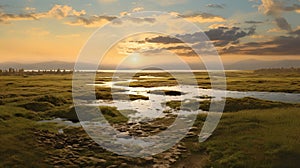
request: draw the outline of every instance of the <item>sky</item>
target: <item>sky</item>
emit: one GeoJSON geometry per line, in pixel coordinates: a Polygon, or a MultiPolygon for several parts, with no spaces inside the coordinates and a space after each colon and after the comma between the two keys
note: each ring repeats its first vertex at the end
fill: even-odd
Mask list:
{"type": "MultiPolygon", "coordinates": [[[[104,26],[113,26],[114,31],[108,32],[111,36],[103,36],[97,46],[99,48],[104,48],[110,37],[119,33],[115,31],[126,31],[126,26],[130,25],[128,32],[138,31],[138,27],[143,24],[144,28],[155,27],[158,23],[170,24],[170,19],[164,15],[158,16],[143,16],[134,19],[134,13],[149,11],[162,11],[179,20],[183,19],[197,26],[209,39],[224,62],[235,62],[248,59],[273,60],[300,59],[300,0],[168,0],[50,0],[1,0],[0,5],[0,62],[9,62],[30,63],[46,61],[58,61],[75,62],[80,52],[92,36],[104,26]],[[125,22],[119,23],[115,20],[124,17],[128,17],[125,22]]],[[[115,43],[106,53],[103,59],[103,64],[114,65],[124,62],[130,66],[159,62],[163,64],[172,64],[174,54],[189,63],[198,63],[197,52],[208,52],[203,50],[206,43],[202,41],[197,31],[192,32],[182,31],[178,31],[170,34],[148,33],[131,35],[115,43]],[[185,39],[184,43],[180,40],[185,39]]]]}

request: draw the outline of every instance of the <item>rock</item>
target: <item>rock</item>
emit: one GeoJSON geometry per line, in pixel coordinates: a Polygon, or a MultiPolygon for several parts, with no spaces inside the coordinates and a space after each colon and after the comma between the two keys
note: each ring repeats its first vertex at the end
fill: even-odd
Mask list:
{"type": "Polygon", "coordinates": [[[153,161],[153,157],[145,157],[144,160],[148,162],[152,162],[153,161]]]}
{"type": "Polygon", "coordinates": [[[160,126],[159,130],[160,129],[161,130],[165,130],[169,127],[164,126],[160,126]]]}
{"type": "Polygon", "coordinates": [[[107,162],[105,159],[101,159],[93,157],[89,157],[88,159],[94,163],[97,164],[103,164],[107,162]]]}
{"type": "Polygon", "coordinates": [[[161,129],[157,128],[149,132],[152,134],[155,134],[161,131],[159,130],[161,129]]]}
{"type": "Polygon", "coordinates": [[[171,164],[175,163],[177,160],[173,158],[170,158],[169,161],[171,164]]]}
{"type": "Polygon", "coordinates": [[[121,132],[125,132],[129,129],[125,126],[121,126],[123,127],[120,127],[119,131],[121,132]]]}
{"type": "Polygon", "coordinates": [[[186,147],[184,146],[179,144],[178,146],[177,144],[177,148],[180,149],[184,149],[185,151],[186,147]]]}
{"type": "Polygon", "coordinates": [[[143,134],[143,131],[141,130],[136,130],[135,132],[138,134],[143,134]]]}
{"type": "Polygon", "coordinates": [[[192,132],[194,132],[198,130],[200,128],[196,127],[191,127],[190,130],[192,132]]]}
{"type": "Polygon", "coordinates": [[[193,132],[188,132],[187,135],[187,137],[192,137],[197,136],[197,134],[193,132]]]}
{"type": "Polygon", "coordinates": [[[122,132],[118,134],[117,135],[116,137],[118,138],[128,139],[132,138],[129,136],[129,132],[122,132]]]}

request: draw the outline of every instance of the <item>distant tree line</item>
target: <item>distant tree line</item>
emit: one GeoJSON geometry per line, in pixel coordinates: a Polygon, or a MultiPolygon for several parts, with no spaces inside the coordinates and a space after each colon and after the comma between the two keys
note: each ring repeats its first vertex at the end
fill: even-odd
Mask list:
{"type": "Polygon", "coordinates": [[[300,68],[296,68],[292,67],[290,68],[273,68],[263,69],[255,70],[255,73],[299,73],[300,75],[300,68]]]}
{"type": "Polygon", "coordinates": [[[55,70],[31,70],[27,71],[29,70],[20,69],[8,68],[10,69],[6,69],[4,70],[0,69],[0,76],[18,76],[35,75],[52,74],[72,74],[73,72],[73,70],[68,70],[62,69],[64,70],[59,69],[55,70]]]}

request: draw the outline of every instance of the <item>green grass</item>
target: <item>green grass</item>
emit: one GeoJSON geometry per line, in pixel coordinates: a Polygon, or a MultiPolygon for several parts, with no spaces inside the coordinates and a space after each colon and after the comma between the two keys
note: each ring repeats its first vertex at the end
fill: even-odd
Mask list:
{"type": "MultiPolygon", "coordinates": [[[[38,129],[40,126],[32,119],[35,117],[31,111],[26,110],[23,108],[7,106],[0,106],[0,133],[1,137],[0,144],[0,167],[15,167],[22,165],[26,167],[48,167],[43,161],[47,156],[45,149],[42,149],[37,146],[36,140],[34,137],[33,129],[36,128],[38,129]]],[[[51,129],[48,126],[47,129],[51,129]]]]}
{"type": "Polygon", "coordinates": [[[67,119],[73,122],[79,122],[78,113],[81,121],[91,121],[99,119],[100,115],[100,111],[106,119],[107,120],[111,123],[126,123],[129,119],[123,115],[129,114],[134,112],[132,111],[118,111],[116,107],[100,106],[100,107],[80,106],[76,106],[76,110],[75,112],[75,107],[70,108],[69,110],[67,109],[63,109],[50,112],[47,115],[49,116],[67,119]],[[97,107],[98,108],[100,109],[98,111],[97,107]]]}
{"type": "Polygon", "coordinates": [[[209,111],[211,106],[218,106],[222,105],[225,101],[225,104],[223,112],[237,112],[242,110],[257,109],[267,109],[274,108],[279,107],[277,108],[296,107],[300,107],[300,105],[298,104],[292,104],[288,103],[276,102],[258,99],[249,97],[241,98],[231,98],[229,97],[225,99],[227,100],[218,101],[205,100],[200,102],[193,100],[195,101],[190,101],[186,103],[182,103],[181,101],[170,101],[166,102],[166,105],[173,109],[179,110],[182,105],[182,108],[189,108],[193,110],[200,109],[204,111],[209,111]]]}
{"type": "MultiPolygon", "coordinates": [[[[299,106],[290,104],[266,101],[251,98],[237,99],[228,98],[224,111],[232,113],[224,113],[219,125],[212,136],[206,142],[198,144],[198,137],[184,138],[184,142],[193,156],[200,156],[204,155],[207,159],[206,167],[288,167],[298,167],[300,155],[300,119],[299,106]]],[[[55,133],[61,127],[54,124],[40,124],[35,121],[46,119],[52,119],[56,117],[68,118],[72,121],[78,121],[77,115],[72,107],[72,75],[41,75],[37,76],[29,76],[25,78],[20,76],[0,76],[0,133],[1,137],[0,144],[0,167],[47,167],[43,160],[49,156],[48,152],[54,153],[58,151],[46,146],[42,147],[38,146],[35,137],[34,130],[48,130],[55,133]]],[[[300,74],[294,73],[258,73],[250,71],[239,71],[235,72],[227,72],[228,90],[285,92],[300,93],[300,74]]],[[[129,83],[134,87],[171,86],[179,84],[170,74],[162,73],[158,74],[149,74],[163,78],[143,79],[139,82],[129,83]]],[[[127,122],[126,116],[136,111],[120,111],[112,107],[100,107],[102,112],[109,122],[121,124],[127,122]]],[[[206,73],[195,73],[199,86],[203,88],[210,88],[210,80],[206,73]]],[[[98,98],[110,100],[112,98],[110,89],[96,88],[98,98]]],[[[157,125],[163,124],[170,125],[175,121],[171,118],[166,119],[159,119],[152,121],[157,125]]],[[[98,84],[112,79],[99,77],[110,77],[111,73],[96,74],[98,84]]],[[[197,119],[195,125],[200,127],[206,119],[206,115],[200,115],[197,119]]],[[[167,105],[175,109],[180,106],[182,102],[168,102],[167,105]]],[[[148,97],[130,95],[131,100],[143,99],[147,101],[148,97]]],[[[199,108],[208,109],[209,101],[204,101],[199,108]]],[[[97,116],[90,112],[86,119],[90,120],[97,116]]],[[[114,158],[110,153],[103,153],[106,157],[114,158]]],[[[150,75],[142,73],[134,76],[135,80],[141,75],[150,75]]],[[[189,83],[192,79],[187,79],[184,83],[189,83]]],[[[199,102],[191,102],[183,107],[199,102]]],[[[75,134],[70,127],[71,130],[68,135],[75,134]]],[[[182,73],[180,75],[184,78],[186,74],[182,73]]],[[[197,158],[191,160],[198,162],[197,158]]],[[[125,90],[117,90],[122,93],[125,90]]]]}
{"type": "Polygon", "coordinates": [[[300,136],[299,131],[300,125],[299,116],[300,118],[299,108],[290,108],[282,109],[274,108],[276,109],[256,110],[252,110],[242,111],[238,113],[228,113],[224,115],[213,135],[210,139],[200,145],[201,147],[200,151],[204,151],[208,153],[210,157],[210,164],[206,167],[286,167],[296,167],[300,165],[300,142],[299,144],[300,136]]]}

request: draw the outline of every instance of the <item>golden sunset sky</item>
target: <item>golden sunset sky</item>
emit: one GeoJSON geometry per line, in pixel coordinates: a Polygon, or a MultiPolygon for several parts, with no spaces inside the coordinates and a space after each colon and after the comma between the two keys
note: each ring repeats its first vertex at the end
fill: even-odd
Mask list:
{"type": "MultiPolygon", "coordinates": [[[[53,1],[47,0],[1,0],[0,5],[0,63],[7,62],[32,63],[46,61],[56,61],[75,62],[80,51],[93,33],[104,25],[124,16],[131,16],[131,13],[146,11],[162,11],[195,24],[205,33],[214,45],[224,62],[235,62],[248,59],[269,60],[300,60],[300,0],[212,0],[208,1],[190,0],[93,0],[57,0],[53,1]]],[[[105,64],[113,65],[130,56],[127,60],[128,65],[138,63],[149,62],[158,60],[162,63],[172,63],[172,56],[167,54],[166,51],[179,55],[185,60],[192,63],[198,61],[191,49],[184,44],[180,43],[173,37],[152,33],[134,35],[120,41],[109,50],[104,60],[105,64]],[[150,59],[145,55],[149,54],[154,57],[159,57],[150,59]],[[143,54],[131,55],[142,50],[143,54]]],[[[177,37],[188,38],[189,45],[201,50],[202,43],[192,39],[197,39],[197,32],[190,33],[178,31],[177,37]]],[[[132,19],[132,30],[140,24],[151,26],[163,18],[156,17],[137,20],[132,19]]],[[[122,23],[119,23],[119,31],[123,31],[122,23]]],[[[106,39],[102,38],[104,44],[106,39]]],[[[117,32],[112,31],[111,35],[117,32]]],[[[103,45],[99,43],[99,48],[103,45]]]]}

